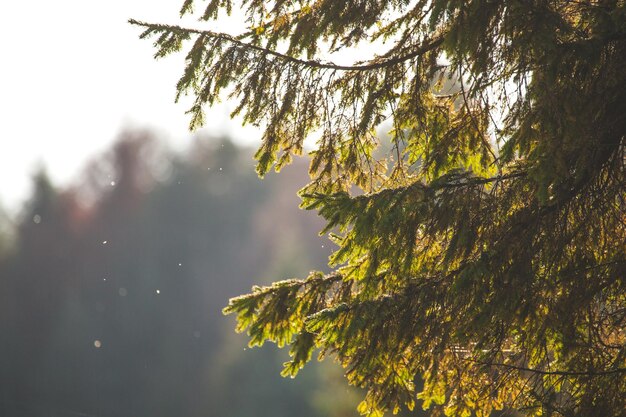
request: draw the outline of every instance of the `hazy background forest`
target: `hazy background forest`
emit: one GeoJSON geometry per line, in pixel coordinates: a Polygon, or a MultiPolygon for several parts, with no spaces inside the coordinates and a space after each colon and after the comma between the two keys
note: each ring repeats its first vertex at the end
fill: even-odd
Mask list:
{"type": "Polygon", "coordinates": [[[322,224],[315,213],[298,210],[297,190],[306,183],[306,161],[300,160],[279,175],[270,175],[261,182],[254,172],[251,149],[238,147],[227,139],[196,137],[187,152],[172,152],[154,133],[132,130],[121,135],[113,147],[88,163],[79,179],[70,186],[58,187],[47,178],[44,167],[35,176],[32,194],[20,212],[1,215],[0,261],[0,415],[16,417],[54,417],[87,416],[120,417],[222,416],[226,417],[353,416],[358,398],[341,377],[341,369],[329,361],[307,367],[295,381],[278,375],[288,352],[269,347],[246,350],[246,337],[233,333],[234,319],[220,313],[229,298],[248,291],[252,285],[305,274],[312,269],[325,269],[331,242],[317,234],[322,224]]]}

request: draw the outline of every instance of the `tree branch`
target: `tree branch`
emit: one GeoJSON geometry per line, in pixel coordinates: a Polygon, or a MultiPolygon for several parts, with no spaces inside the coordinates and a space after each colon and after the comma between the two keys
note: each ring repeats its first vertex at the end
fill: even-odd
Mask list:
{"type": "Polygon", "coordinates": [[[431,188],[435,189],[452,188],[456,188],[469,186],[482,185],[490,183],[502,181],[516,178],[525,177],[528,173],[525,171],[519,171],[506,174],[504,174],[492,177],[473,177],[469,178],[464,181],[460,182],[448,182],[439,184],[431,185],[431,188]]]}
{"type": "Polygon", "coordinates": [[[371,62],[367,64],[359,65],[341,65],[329,62],[322,62],[315,60],[307,60],[298,58],[256,45],[244,42],[231,35],[223,33],[164,24],[153,24],[132,19],[128,19],[130,24],[144,27],[150,29],[161,31],[180,32],[191,34],[203,35],[223,40],[244,48],[253,50],[267,54],[282,60],[304,66],[321,69],[328,69],[344,71],[365,71],[378,69],[395,65],[419,56],[431,51],[440,46],[444,40],[444,36],[440,35],[424,43],[418,48],[407,54],[381,61],[371,62]]]}
{"type": "Polygon", "coordinates": [[[504,367],[504,368],[527,372],[535,373],[541,375],[549,375],[572,376],[601,376],[622,373],[626,373],[626,368],[618,368],[594,371],[548,371],[518,366],[510,364],[500,363],[484,362],[468,359],[470,361],[481,365],[488,366],[504,367]]]}

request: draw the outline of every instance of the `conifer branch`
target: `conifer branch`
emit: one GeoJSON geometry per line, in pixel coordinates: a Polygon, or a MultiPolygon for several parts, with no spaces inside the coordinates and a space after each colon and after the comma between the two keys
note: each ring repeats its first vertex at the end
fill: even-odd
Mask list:
{"type": "Polygon", "coordinates": [[[245,42],[231,35],[219,32],[182,27],[177,25],[159,24],[155,24],[139,21],[135,19],[128,19],[130,24],[144,27],[148,29],[165,32],[165,31],[201,35],[218,39],[232,43],[244,49],[254,50],[277,58],[284,61],[307,67],[343,71],[367,71],[379,69],[392,66],[412,59],[434,50],[443,44],[444,39],[444,35],[439,35],[425,42],[410,53],[380,61],[373,60],[369,63],[361,65],[343,65],[330,62],[323,62],[316,60],[307,60],[291,56],[271,49],[245,42]]]}
{"type": "Polygon", "coordinates": [[[602,376],[622,373],[626,373],[626,368],[616,368],[603,370],[589,371],[565,371],[563,370],[549,371],[503,363],[475,361],[476,360],[468,360],[470,361],[485,366],[501,367],[514,370],[542,375],[569,376],[588,376],[592,377],[597,376],[602,376]]]}
{"type": "Polygon", "coordinates": [[[527,175],[527,171],[519,171],[511,173],[486,178],[482,177],[472,177],[463,182],[452,182],[438,183],[431,187],[435,189],[448,188],[457,188],[470,186],[483,185],[507,180],[512,179],[524,177],[527,175]]]}

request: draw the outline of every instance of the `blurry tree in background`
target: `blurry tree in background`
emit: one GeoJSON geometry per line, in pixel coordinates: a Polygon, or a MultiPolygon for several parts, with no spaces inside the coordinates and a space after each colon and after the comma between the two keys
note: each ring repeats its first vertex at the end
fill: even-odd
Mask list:
{"type": "MultiPolygon", "coordinates": [[[[285,166],[309,138],[317,140],[309,170],[311,181],[301,192],[303,207],[321,212],[339,249],[331,257],[332,274],[313,273],[303,280],[283,281],[231,300],[226,312],[237,315],[239,331],[248,330],[251,346],[269,340],[289,347],[292,358],[282,373],[294,376],[318,348],[342,362],[349,382],[368,390],[358,410],[371,416],[415,405],[417,397],[436,414],[487,416],[493,409],[514,408],[528,415],[621,416],[626,408],[626,223],[625,149],[626,121],[626,3],[622,0],[540,1],[500,0],[324,0],[278,1],[245,0],[235,6],[230,0],[209,0],[196,15],[202,21],[213,21],[236,6],[246,14],[248,29],[234,35],[130,20],[145,29],[141,37],[155,39],[156,58],[187,48],[186,68],[177,86],[178,95],[190,93],[195,100],[190,110],[192,128],[203,124],[203,108],[227,94],[239,101],[234,113],[265,129],[257,157],[259,175],[285,166]],[[347,65],[329,61],[355,46],[372,46],[380,53],[362,62],[347,65]],[[392,125],[390,153],[379,158],[376,128],[387,119],[392,125]],[[444,89],[446,77],[456,81],[456,89],[444,89]]],[[[180,15],[192,14],[199,1],[185,0],[180,15]]]]}
{"type": "Polygon", "coordinates": [[[15,417],[172,417],[252,417],[312,417],[353,415],[357,397],[329,366],[314,368],[295,384],[280,377],[275,371],[286,358],[273,348],[244,353],[242,339],[233,337],[232,322],[220,313],[225,300],[246,290],[254,282],[276,274],[295,275],[324,265],[330,252],[327,239],[315,236],[321,220],[297,209],[297,189],[306,183],[306,167],[298,162],[288,174],[260,183],[253,170],[251,151],[238,148],[228,141],[198,139],[187,155],[172,154],[148,133],[129,132],[105,155],[94,160],[86,169],[82,184],[62,191],[52,185],[43,171],[35,177],[33,194],[11,231],[7,220],[2,222],[0,270],[0,415],[15,417]]]}

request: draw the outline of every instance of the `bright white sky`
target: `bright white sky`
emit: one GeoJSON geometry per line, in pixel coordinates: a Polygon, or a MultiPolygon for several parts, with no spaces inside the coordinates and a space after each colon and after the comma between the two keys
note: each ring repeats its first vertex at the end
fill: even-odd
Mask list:
{"type": "MultiPolygon", "coordinates": [[[[138,39],[139,29],[128,24],[126,19],[133,17],[141,20],[176,23],[181,0],[112,0],[104,1],[76,0],[39,0],[19,1],[1,0],[0,6],[0,136],[2,147],[0,154],[0,205],[12,211],[16,210],[28,195],[31,177],[37,166],[44,164],[56,184],[69,184],[78,175],[85,161],[108,147],[122,129],[129,127],[151,128],[169,137],[176,147],[185,147],[192,139],[187,129],[189,117],[184,113],[189,103],[174,104],[175,84],[183,69],[183,54],[160,61],[153,60],[151,42],[138,39]]],[[[256,142],[259,133],[252,127],[242,128],[240,121],[230,121],[227,114],[232,105],[225,104],[207,112],[207,130],[218,134],[227,133],[246,142],[256,142]]],[[[233,25],[230,21],[228,31],[234,34],[233,25]]],[[[210,29],[225,30],[218,26],[210,29]]]]}

